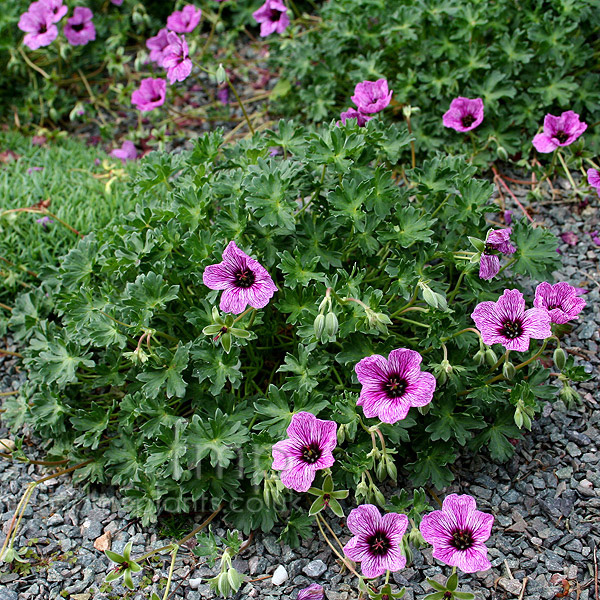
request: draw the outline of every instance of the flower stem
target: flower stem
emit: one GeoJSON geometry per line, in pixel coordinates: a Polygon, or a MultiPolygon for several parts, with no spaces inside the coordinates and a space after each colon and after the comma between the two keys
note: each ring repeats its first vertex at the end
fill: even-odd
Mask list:
{"type": "Polygon", "coordinates": [[[556,150],[556,154],[559,160],[572,187],[573,191],[577,194],[579,194],[579,191],[573,180],[572,176],[568,168],[560,150],[556,150]]]}
{"type": "Polygon", "coordinates": [[[532,224],[535,220],[531,217],[522,204],[510,189],[494,166],[492,164],[492,170],[494,174],[496,182],[502,185],[521,210],[525,215],[532,224]]]}
{"type": "Polygon", "coordinates": [[[163,596],[163,600],[167,600],[168,598],[170,588],[173,574],[174,570],[175,562],[178,550],[179,550],[179,545],[175,544],[172,551],[172,557],[167,580],[164,594],[163,596]]]}
{"type": "Polygon", "coordinates": [[[242,111],[248,126],[252,135],[255,132],[248,115],[244,105],[235,87],[231,81],[232,80],[227,76],[227,81],[242,111]]]}
{"type": "Polygon", "coordinates": [[[324,539],[329,546],[347,568],[351,572],[355,575],[360,578],[361,577],[356,570],[349,562],[346,557],[341,554],[338,551],[331,542],[327,536],[321,524],[321,520],[328,527],[329,527],[325,520],[317,513],[316,518],[317,524],[322,535],[324,539]]]}
{"type": "Polygon", "coordinates": [[[250,307],[245,310],[239,315],[234,319],[233,323],[235,323],[242,319],[247,313],[253,310],[256,311],[256,309],[252,307],[250,307]]]}

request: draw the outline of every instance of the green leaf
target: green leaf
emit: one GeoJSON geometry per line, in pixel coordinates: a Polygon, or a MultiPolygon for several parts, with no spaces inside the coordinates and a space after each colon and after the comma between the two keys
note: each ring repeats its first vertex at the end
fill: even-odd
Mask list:
{"type": "Polygon", "coordinates": [[[434,232],[429,228],[434,221],[429,219],[427,215],[422,215],[412,206],[408,206],[396,212],[396,216],[397,224],[392,225],[389,232],[383,234],[382,239],[388,241],[392,241],[403,248],[408,248],[418,242],[430,242],[434,232]]]}
{"type": "Polygon", "coordinates": [[[186,369],[189,358],[189,350],[191,343],[187,344],[179,344],[174,354],[165,348],[160,348],[157,352],[158,357],[163,363],[163,368],[159,370],[146,371],[138,374],[137,379],[143,382],[142,391],[147,398],[156,398],[163,389],[169,399],[174,396],[183,397],[188,384],[183,378],[182,373],[186,369]]]}
{"type": "Polygon", "coordinates": [[[557,252],[558,242],[555,236],[549,231],[541,227],[532,228],[529,224],[522,220],[513,225],[511,238],[518,251],[514,254],[516,261],[511,268],[516,273],[527,275],[538,281],[553,281],[552,272],[556,270],[561,263],[557,252]]]}
{"type": "Polygon", "coordinates": [[[239,421],[217,409],[213,417],[201,421],[199,415],[194,415],[190,426],[189,441],[190,446],[188,453],[192,464],[197,465],[204,457],[209,456],[212,467],[228,468],[231,462],[236,456],[236,451],[244,446],[249,440],[248,432],[239,421]]]}
{"type": "Polygon", "coordinates": [[[293,510],[285,522],[285,527],[283,528],[278,540],[281,544],[287,544],[293,549],[298,548],[301,544],[301,539],[310,539],[312,532],[312,525],[314,520],[302,512],[293,510]]]}
{"type": "Polygon", "coordinates": [[[227,381],[230,382],[232,389],[236,389],[240,386],[242,375],[240,368],[241,364],[239,357],[239,350],[234,349],[233,353],[225,354],[217,348],[213,347],[208,348],[204,347],[194,347],[192,350],[192,356],[195,367],[192,375],[197,378],[200,383],[207,379],[211,382],[209,390],[212,395],[217,396],[223,389],[227,381]]]}
{"type": "Polygon", "coordinates": [[[284,364],[277,369],[277,372],[293,373],[293,376],[288,376],[286,382],[282,387],[282,390],[295,390],[309,392],[313,390],[318,384],[316,376],[328,368],[324,361],[318,362],[314,359],[314,354],[309,353],[308,347],[298,344],[298,358],[291,354],[287,353],[284,360],[284,364]]]}
{"type": "Polygon", "coordinates": [[[307,259],[306,255],[299,255],[297,251],[294,252],[294,257],[287,249],[283,252],[278,252],[277,254],[281,261],[278,268],[284,273],[284,277],[286,284],[289,288],[294,289],[299,286],[306,287],[309,282],[314,281],[325,281],[325,275],[314,270],[319,262],[319,258],[315,256],[311,259],[307,259]]]}
{"type": "Polygon", "coordinates": [[[183,460],[188,452],[189,435],[185,435],[188,425],[185,419],[179,418],[171,429],[163,430],[157,437],[157,442],[151,445],[148,449],[148,457],[145,464],[145,468],[151,473],[157,473],[162,477],[172,477],[176,482],[181,479],[186,466],[183,460]]]}

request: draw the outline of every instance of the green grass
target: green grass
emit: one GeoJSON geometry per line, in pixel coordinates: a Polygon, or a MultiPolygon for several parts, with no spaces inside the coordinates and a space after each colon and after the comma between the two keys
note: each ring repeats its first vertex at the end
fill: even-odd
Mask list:
{"type": "Polygon", "coordinates": [[[0,164],[0,273],[3,283],[0,287],[0,300],[10,305],[15,295],[27,286],[36,284],[36,278],[26,271],[36,272],[44,265],[57,265],[62,257],[76,242],[79,237],[56,219],[45,227],[35,221],[44,215],[24,212],[5,212],[10,210],[28,207],[47,199],[52,200],[48,210],[61,220],[83,234],[105,227],[114,219],[129,212],[135,203],[128,190],[128,182],[137,165],[129,162],[124,168],[119,160],[110,158],[101,150],[90,147],[80,140],[65,138],[51,141],[44,147],[32,145],[30,139],[13,132],[0,132],[0,153],[12,149],[20,158],[0,164]],[[40,166],[43,170],[31,170],[40,166]],[[100,165],[94,164],[98,158],[100,165]]]}

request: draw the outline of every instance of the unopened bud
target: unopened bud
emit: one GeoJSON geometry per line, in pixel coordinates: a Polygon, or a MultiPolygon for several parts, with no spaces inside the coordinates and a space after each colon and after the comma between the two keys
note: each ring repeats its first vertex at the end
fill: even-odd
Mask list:
{"type": "Polygon", "coordinates": [[[219,64],[219,66],[216,71],[215,75],[216,83],[220,85],[221,84],[225,83],[227,80],[227,74],[225,69],[222,64],[219,64]]]}
{"type": "Polygon", "coordinates": [[[422,285],[422,293],[424,301],[430,306],[434,308],[438,308],[438,295],[433,292],[428,286],[422,285]]]}
{"type": "Polygon", "coordinates": [[[385,504],[385,498],[382,492],[377,487],[373,487],[372,490],[375,502],[380,506],[383,507],[385,504]]]}
{"type": "Polygon", "coordinates": [[[413,553],[407,536],[403,536],[402,541],[402,545],[401,549],[402,553],[406,558],[406,565],[408,566],[412,561],[413,557],[413,553]]]}
{"type": "Polygon", "coordinates": [[[516,372],[516,370],[512,362],[508,361],[506,361],[503,366],[503,370],[502,371],[504,378],[508,380],[512,380],[515,376],[516,372]]]}
{"type": "Polygon", "coordinates": [[[337,430],[337,439],[338,445],[340,445],[345,441],[346,437],[346,428],[345,424],[340,424],[337,430]]]}
{"type": "Polygon", "coordinates": [[[496,151],[497,153],[498,158],[502,160],[508,160],[508,153],[506,149],[502,146],[498,146],[496,151]]]}
{"type": "Polygon", "coordinates": [[[322,314],[318,314],[314,322],[314,332],[317,340],[321,339],[323,333],[325,328],[325,316],[322,314]]]}
{"type": "Polygon", "coordinates": [[[332,312],[328,312],[325,318],[325,326],[324,331],[326,336],[331,337],[335,336],[339,328],[337,316],[332,312]]]}
{"type": "Polygon", "coordinates": [[[483,365],[485,361],[485,351],[479,350],[473,357],[476,364],[481,365],[483,365]]]}
{"type": "Polygon", "coordinates": [[[386,462],[385,462],[388,475],[394,482],[397,480],[397,468],[395,462],[393,458],[389,456],[386,456],[386,462]]]}
{"type": "Polygon", "coordinates": [[[485,352],[485,359],[486,361],[489,366],[494,366],[497,362],[497,356],[494,351],[490,348],[487,348],[485,352]]]}
{"type": "Polygon", "coordinates": [[[567,358],[565,351],[561,347],[556,348],[553,354],[553,359],[556,366],[559,371],[563,370],[566,364],[567,358]]]}

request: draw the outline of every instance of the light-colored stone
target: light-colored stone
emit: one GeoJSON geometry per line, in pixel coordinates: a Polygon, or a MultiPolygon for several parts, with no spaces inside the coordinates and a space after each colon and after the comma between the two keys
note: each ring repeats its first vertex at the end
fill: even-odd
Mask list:
{"type": "Polygon", "coordinates": [[[271,580],[273,585],[278,586],[283,584],[288,578],[288,573],[286,569],[283,565],[279,565],[274,572],[271,580]]]}

